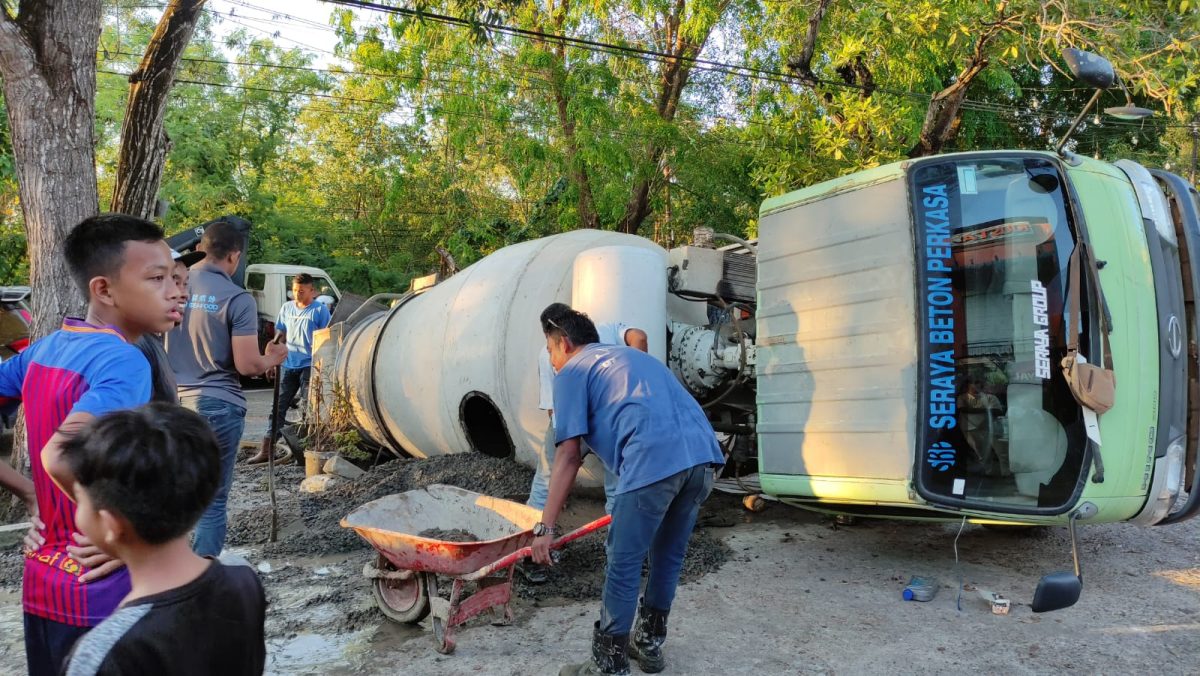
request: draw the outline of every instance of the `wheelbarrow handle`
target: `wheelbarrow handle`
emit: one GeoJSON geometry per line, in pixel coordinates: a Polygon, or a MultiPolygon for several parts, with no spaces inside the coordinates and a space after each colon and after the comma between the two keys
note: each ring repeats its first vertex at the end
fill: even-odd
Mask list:
{"type": "MultiPolygon", "coordinates": [[[[499,570],[505,569],[519,561],[532,555],[532,546],[527,546],[513,552],[506,556],[468,575],[464,575],[461,579],[468,581],[476,580],[490,575],[499,570]]],[[[552,550],[559,549],[569,543],[607,526],[611,523],[612,519],[611,515],[606,515],[574,530],[553,541],[550,546],[552,550]]]]}

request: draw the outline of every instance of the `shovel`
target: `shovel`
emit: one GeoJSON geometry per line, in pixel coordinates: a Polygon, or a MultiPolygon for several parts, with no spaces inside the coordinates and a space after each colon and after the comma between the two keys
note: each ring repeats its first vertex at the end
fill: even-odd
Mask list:
{"type": "MultiPolygon", "coordinates": [[[[273,391],[270,424],[271,433],[268,449],[268,489],[271,508],[270,528],[268,542],[273,543],[277,541],[278,527],[278,513],[275,489],[274,473],[275,463],[275,446],[279,437],[280,427],[277,423],[279,408],[281,374],[277,365],[273,382],[273,391]]],[[[271,341],[277,344],[283,334],[277,334],[271,341]]]]}

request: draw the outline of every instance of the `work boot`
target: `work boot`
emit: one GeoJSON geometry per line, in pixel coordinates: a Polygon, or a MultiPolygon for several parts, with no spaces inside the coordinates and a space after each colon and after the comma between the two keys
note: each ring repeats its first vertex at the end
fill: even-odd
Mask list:
{"type": "Polygon", "coordinates": [[[659,673],[665,668],[665,659],[661,649],[666,637],[668,612],[640,605],[633,638],[629,647],[629,656],[638,662],[640,669],[646,673],[659,673]]]}
{"type": "Polygon", "coordinates": [[[247,459],[245,464],[252,465],[266,463],[270,457],[271,449],[271,440],[270,436],[263,436],[261,443],[260,448],[257,454],[247,459]]]}
{"type": "Polygon", "coordinates": [[[547,582],[549,578],[549,570],[547,566],[527,560],[517,564],[517,570],[528,583],[533,584],[543,584],[547,582]]]}
{"type": "Polygon", "coordinates": [[[592,658],[585,663],[563,666],[558,676],[585,676],[608,675],[626,676],[630,674],[629,661],[627,653],[629,646],[629,634],[619,635],[606,634],[599,629],[599,622],[595,622],[592,644],[592,658]]]}

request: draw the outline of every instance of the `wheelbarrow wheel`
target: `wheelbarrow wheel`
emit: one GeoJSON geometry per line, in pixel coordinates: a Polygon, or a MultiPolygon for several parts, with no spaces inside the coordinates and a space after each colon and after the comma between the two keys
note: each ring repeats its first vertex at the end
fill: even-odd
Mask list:
{"type": "MultiPolygon", "coordinates": [[[[410,578],[402,579],[374,578],[372,586],[373,594],[380,609],[387,618],[398,623],[416,623],[428,616],[430,607],[423,573],[414,573],[410,578]]],[[[385,557],[379,554],[376,565],[382,571],[393,571],[398,570],[385,557]]]]}

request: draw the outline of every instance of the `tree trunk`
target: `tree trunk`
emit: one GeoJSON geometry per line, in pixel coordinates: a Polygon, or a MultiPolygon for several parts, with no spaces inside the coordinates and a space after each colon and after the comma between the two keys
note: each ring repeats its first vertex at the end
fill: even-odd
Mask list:
{"type": "MultiPolygon", "coordinates": [[[[566,80],[568,76],[568,63],[565,44],[560,42],[549,48],[545,40],[539,41],[555,55],[558,62],[558,70],[551,68],[546,69],[547,76],[552,83],[558,120],[563,139],[570,180],[574,183],[578,192],[577,207],[581,228],[598,229],[600,225],[587,166],[579,156],[575,122],[570,113],[570,97],[566,90],[566,80]]],[[[566,19],[569,9],[569,0],[563,0],[559,5],[550,7],[554,30],[560,34],[565,32],[566,19]]]]}
{"type": "Polygon", "coordinates": [[[815,88],[818,81],[811,67],[813,57],[821,23],[830,5],[833,0],[819,0],[817,7],[810,16],[803,48],[799,55],[791,58],[787,61],[787,67],[794,72],[807,85],[811,88],[815,88]]]}
{"type": "MultiPolygon", "coordinates": [[[[678,109],[678,103],[689,78],[691,69],[691,60],[700,54],[711,32],[711,28],[695,39],[686,37],[682,28],[685,6],[684,0],[676,0],[672,15],[663,23],[666,31],[664,43],[669,46],[669,52],[674,58],[664,64],[660,74],[660,88],[656,103],[656,113],[665,122],[673,122],[678,109]]],[[[665,147],[657,142],[652,142],[646,146],[645,163],[645,173],[635,179],[622,216],[617,225],[617,230],[630,234],[637,234],[642,224],[651,212],[650,196],[663,184],[664,174],[660,165],[666,151],[665,147]]],[[[728,5],[727,1],[718,6],[717,14],[722,16],[728,5]]]]}
{"type": "Polygon", "coordinates": [[[961,120],[959,116],[962,103],[965,99],[968,86],[989,62],[984,58],[971,64],[958,78],[953,84],[934,95],[928,107],[917,145],[909,153],[909,157],[915,158],[939,153],[956,136],[961,120]]]}
{"type": "MultiPolygon", "coordinates": [[[[60,250],[61,243],[74,224],[98,212],[97,185],[94,162],[94,112],[96,56],[101,24],[101,0],[23,0],[15,17],[8,11],[0,11],[0,71],[10,123],[15,167],[28,242],[33,313],[32,338],[42,337],[56,328],[65,314],[79,314],[84,308],[83,297],[72,280],[60,250]]],[[[23,440],[14,440],[13,465],[23,465],[23,440]]]]}
{"type": "Polygon", "coordinates": [[[205,0],[173,0],[163,13],[139,66],[129,77],[130,91],[122,127],[116,181],[110,207],[112,211],[125,213],[149,219],[153,217],[162,173],[170,146],[170,141],[163,127],[168,98],[182,54],[191,38],[205,0]]]}
{"type": "Polygon", "coordinates": [[[557,110],[564,141],[567,162],[571,179],[575,182],[578,192],[577,210],[579,214],[580,224],[583,228],[596,229],[600,227],[598,215],[596,211],[588,171],[578,153],[578,147],[575,135],[575,124],[568,112],[569,101],[560,86],[556,86],[555,94],[557,110]]]}
{"type": "Polygon", "coordinates": [[[938,153],[956,137],[961,121],[959,114],[970,83],[988,66],[987,49],[990,42],[1000,34],[1014,18],[1006,15],[1002,4],[997,21],[985,23],[974,47],[972,55],[966,66],[957,76],[954,82],[933,96],[924,119],[918,142],[909,152],[909,157],[919,157],[938,153]]]}

